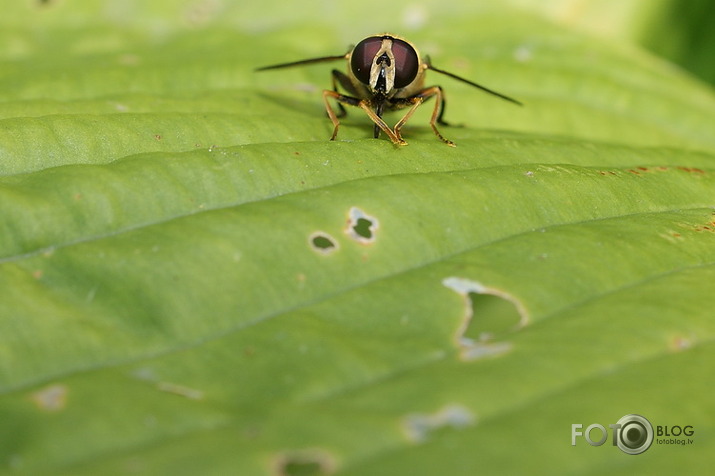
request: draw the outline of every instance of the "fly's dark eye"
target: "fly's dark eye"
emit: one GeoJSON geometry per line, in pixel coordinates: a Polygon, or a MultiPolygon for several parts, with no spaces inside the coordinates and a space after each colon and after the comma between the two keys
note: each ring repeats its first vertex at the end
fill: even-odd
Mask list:
{"type": "Polygon", "coordinates": [[[351,59],[351,68],[353,73],[358,80],[365,84],[369,84],[372,63],[377,53],[380,49],[382,44],[382,38],[378,37],[369,37],[358,43],[352,52],[351,59]]]}
{"type": "Polygon", "coordinates": [[[406,42],[398,39],[393,39],[392,46],[392,50],[395,60],[395,71],[394,88],[403,88],[410,84],[416,77],[418,73],[419,63],[419,58],[414,48],[406,42]]]}

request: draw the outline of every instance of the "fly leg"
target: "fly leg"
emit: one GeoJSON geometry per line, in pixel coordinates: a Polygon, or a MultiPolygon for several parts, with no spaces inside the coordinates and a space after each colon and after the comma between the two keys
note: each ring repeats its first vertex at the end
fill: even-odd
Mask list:
{"type": "Polygon", "coordinates": [[[447,125],[442,119],[444,111],[444,100],[442,88],[439,86],[435,86],[424,89],[414,96],[402,100],[405,106],[411,107],[399,122],[395,125],[394,130],[395,135],[401,139],[400,130],[413,114],[417,108],[426,100],[434,96],[435,98],[435,106],[430,121],[430,126],[439,139],[449,146],[453,147],[457,146],[453,142],[447,139],[441,134],[437,128],[437,123],[447,125]]]}
{"type": "Polygon", "coordinates": [[[344,95],[332,90],[323,90],[323,96],[324,102],[328,115],[332,122],[334,127],[330,140],[335,140],[337,135],[340,123],[338,117],[329,102],[329,98],[336,100],[339,105],[345,104],[351,106],[359,107],[364,110],[367,115],[375,124],[381,130],[387,135],[394,144],[399,145],[406,145],[406,142],[388,126],[382,118],[373,110],[373,106],[370,101],[349,96],[344,95]]]}

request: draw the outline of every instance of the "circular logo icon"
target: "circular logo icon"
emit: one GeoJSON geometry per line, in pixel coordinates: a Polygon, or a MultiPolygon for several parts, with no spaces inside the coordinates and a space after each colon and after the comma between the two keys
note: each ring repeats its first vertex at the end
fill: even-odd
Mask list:
{"type": "Polygon", "coordinates": [[[645,417],[635,414],[630,414],[619,419],[617,423],[622,426],[617,430],[616,440],[618,448],[627,454],[636,455],[644,452],[652,445],[654,434],[652,425],[645,417]]]}

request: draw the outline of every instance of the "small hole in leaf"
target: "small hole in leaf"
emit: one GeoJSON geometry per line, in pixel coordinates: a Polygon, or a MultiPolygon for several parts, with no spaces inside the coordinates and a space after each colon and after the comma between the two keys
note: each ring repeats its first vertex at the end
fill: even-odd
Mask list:
{"type": "Polygon", "coordinates": [[[317,232],[310,235],[309,240],[311,247],[316,251],[322,254],[330,254],[338,249],[338,244],[336,240],[332,237],[326,233],[322,232],[317,232]]]}
{"type": "Polygon", "coordinates": [[[375,235],[379,225],[378,220],[374,217],[370,216],[358,208],[354,207],[349,210],[349,218],[346,233],[355,240],[361,243],[367,244],[375,241],[375,235]]]}
{"type": "Polygon", "coordinates": [[[276,461],[275,474],[282,476],[328,476],[334,474],[335,470],[335,464],[333,458],[323,450],[312,449],[308,450],[293,451],[279,455],[276,461]]]}
{"type": "Polygon", "coordinates": [[[353,227],[353,231],[359,236],[368,240],[372,239],[373,234],[371,228],[373,224],[371,221],[365,218],[359,218],[356,223],[353,227]]]}
{"type": "Polygon", "coordinates": [[[329,237],[324,236],[320,235],[322,236],[317,236],[313,238],[313,245],[317,248],[324,250],[334,248],[335,244],[331,241],[329,237]]]}
{"type": "Polygon", "coordinates": [[[297,462],[289,461],[284,468],[283,471],[286,476],[318,476],[325,473],[322,472],[320,464],[317,462],[297,462]]]}

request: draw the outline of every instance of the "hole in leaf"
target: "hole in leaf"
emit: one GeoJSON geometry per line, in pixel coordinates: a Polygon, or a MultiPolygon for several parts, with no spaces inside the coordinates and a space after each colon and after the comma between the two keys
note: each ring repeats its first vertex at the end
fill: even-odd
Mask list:
{"type": "Polygon", "coordinates": [[[372,225],[371,221],[365,218],[359,218],[356,223],[353,227],[353,231],[359,236],[368,240],[372,239],[373,234],[371,229],[372,225]]]}
{"type": "Polygon", "coordinates": [[[312,242],[315,247],[324,250],[336,247],[330,238],[326,236],[321,235],[313,237],[312,242]]]}
{"type": "Polygon", "coordinates": [[[522,327],[528,322],[528,314],[520,301],[513,296],[503,290],[487,287],[478,282],[458,277],[449,277],[442,281],[444,285],[461,295],[465,301],[465,311],[464,318],[456,335],[457,344],[460,349],[460,355],[463,360],[474,360],[491,356],[497,356],[508,352],[511,348],[511,344],[500,340],[522,327]]]}
{"type": "Polygon", "coordinates": [[[330,254],[338,249],[338,244],[336,240],[332,237],[326,233],[321,232],[317,232],[310,235],[309,240],[311,247],[316,251],[323,254],[330,254]]]}
{"type": "Polygon", "coordinates": [[[276,461],[276,474],[280,476],[328,476],[335,473],[335,464],[333,458],[328,454],[321,450],[303,450],[301,451],[294,451],[284,454],[279,455],[276,461]]]}
{"type": "Polygon", "coordinates": [[[471,292],[468,295],[472,311],[471,320],[464,332],[462,337],[483,341],[497,340],[514,331],[519,325],[521,317],[513,303],[502,297],[490,294],[482,294],[471,292]]]}
{"type": "Polygon", "coordinates": [[[375,234],[379,226],[379,223],[377,219],[368,215],[357,207],[352,207],[349,212],[349,218],[346,233],[355,240],[361,243],[368,244],[375,241],[375,234]]]}
{"type": "Polygon", "coordinates": [[[288,476],[319,476],[322,472],[319,462],[288,462],[283,470],[284,474],[288,476]]]}

